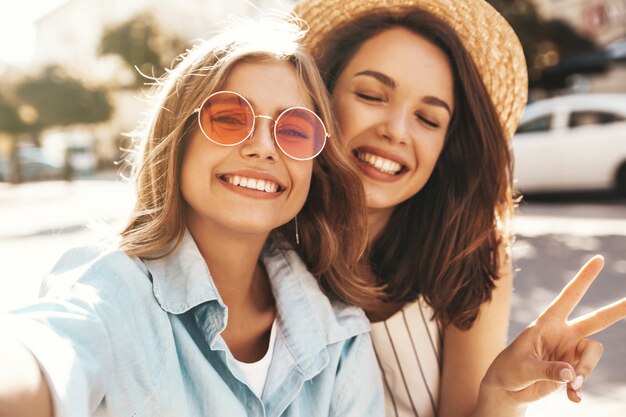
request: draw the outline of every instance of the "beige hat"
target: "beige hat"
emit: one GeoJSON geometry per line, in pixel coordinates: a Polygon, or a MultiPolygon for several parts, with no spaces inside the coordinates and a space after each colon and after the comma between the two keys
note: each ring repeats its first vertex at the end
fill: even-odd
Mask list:
{"type": "Polygon", "coordinates": [[[526,65],[522,47],[514,31],[505,19],[489,4],[483,0],[302,0],[294,7],[294,14],[305,21],[310,26],[304,42],[315,56],[320,53],[319,49],[325,37],[334,29],[345,23],[379,9],[398,11],[414,9],[425,10],[437,16],[448,24],[455,30],[474,61],[497,111],[508,138],[512,137],[518,125],[527,100],[528,78],[526,65]]]}

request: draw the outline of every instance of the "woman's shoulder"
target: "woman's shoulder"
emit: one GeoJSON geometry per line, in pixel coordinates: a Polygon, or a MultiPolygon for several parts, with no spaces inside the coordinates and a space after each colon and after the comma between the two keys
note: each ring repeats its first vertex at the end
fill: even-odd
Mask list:
{"type": "Polygon", "coordinates": [[[264,250],[262,258],[269,276],[277,302],[291,310],[298,316],[307,316],[315,321],[324,335],[328,344],[339,342],[370,331],[369,321],[364,313],[360,308],[330,299],[321,289],[318,281],[308,269],[305,263],[297,252],[290,248],[276,247],[264,250]]]}
{"type": "Polygon", "coordinates": [[[89,292],[96,294],[100,298],[109,298],[124,291],[141,291],[150,287],[150,283],[139,259],[130,257],[120,249],[112,245],[99,244],[72,248],[63,254],[45,277],[40,288],[39,296],[49,298],[64,298],[70,294],[85,294],[89,292]]]}

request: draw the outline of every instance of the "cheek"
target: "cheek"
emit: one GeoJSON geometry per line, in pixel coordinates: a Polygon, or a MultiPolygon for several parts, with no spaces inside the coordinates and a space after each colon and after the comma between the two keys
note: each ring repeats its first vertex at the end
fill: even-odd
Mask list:
{"type": "Polygon", "coordinates": [[[293,164],[290,170],[293,183],[292,184],[294,197],[303,205],[309,193],[312,176],[313,165],[312,161],[300,161],[293,164]]]}
{"type": "Polygon", "coordinates": [[[205,151],[201,145],[195,138],[192,138],[183,156],[181,166],[181,180],[193,181],[194,178],[203,175],[203,167],[207,166],[205,151]]]}
{"type": "Polygon", "coordinates": [[[306,164],[307,166],[303,169],[301,171],[299,177],[304,194],[308,194],[313,173],[313,164],[311,161],[307,161],[306,164]]]}
{"type": "Polygon", "coordinates": [[[341,143],[344,149],[351,151],[352,148],[356,146],[355,143],[358,143],[360,137],[366,133],[375,123],[376,114],[369,114],[361,109],[354,107],[348,111],[344,112],[343,117],[338,119],[341,136],[341,143]]]}
{"type": "Polygon", "coordinates": [[[358,116],[356,111],[349,104],[347,99],[345,96],[339,97],[333,100],[333,107],[342,137],[344,143],[351,139],[351,135],[357,123],[355,119],[358,116]]]}
{"type": "Polygon", "coordinates": [[[180,171],[180,183],[181,193],[185,201],[191,204],[195,197],[199,194],[203,194],[202,185],[207,182],[200,179],[204,174],[202,171],[202,164],[196,154],[187,151],[182,160],[180,171]]]}
{"type": "Polygon", "coordinates": [[[422,164],[429,165],[427,166],[433,167],[435,166],[443,150],[444,142],[444,138],[436,136],[427,138],[420,150],[418,150],[418,154],[422,164]]]}
{"type": "Polygon", "coordinates": [[[209,186],[211,178],[219,162],[226,158],[230,149],[213,144],[204,138],[196,135],[190,137],[181,162],[180,173],[180,182],[184,192],[186,188],[188,191],[195,190],[205,189],[209,186]]]}

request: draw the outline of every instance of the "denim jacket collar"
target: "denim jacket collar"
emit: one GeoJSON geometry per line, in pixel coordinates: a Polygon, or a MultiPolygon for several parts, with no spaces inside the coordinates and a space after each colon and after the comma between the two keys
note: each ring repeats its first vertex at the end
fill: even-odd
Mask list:
{"type": "MultiPolygon", "coordinates": [[[[267,245],[263,250],[261,256],[269,277],[276,302],[278,324],[281,335],[299,373],[306,379],[312,378],[324,369],[328,362],[327,346],[369,331],[369,323],[362,310],[339,303],[331,303],[321,290],[317,281],[309,271],[300,257],[294,250],[267,245]],[[309,331],[301,331],[304,327],[309,331]]],[[[227,310],[211,277],[207,266],[190,233],[186,231],[180,244],[171,254],[161,259],[143,261],[152,277],[154,295],[163,310],[173,314],[182,314],[201,304],[212,301],[217,301],[217,305],[208,309],[222,318],[214,317],[211,324],[205,328],[207,340],[212,348],[216,348],[214,337],[226,326],[227,310]]],[[[198,317],[197,320],[206,322],[207,318],[198,317]]]]}
{"type": "Polygon", "coordinates": [[[163,310],[173,314],[182,314],[203,303],[216,300],[223,306],[224,305],[211,277],[207,265],[190,233],[186,230],[180,244],[174,251],[164,258],[147,260],[143,260],[151,276],[154,295],[163,310]]]}
{"type": "Polygon", "coordinates": [[[314,377],[326,366],[328,359],[326,348],[330,344],[339,342],[369,331],[369,323],[362,310],[337,303],[331,303],[321,290],[318,282],[308,269],[298,254],[293,250],[274,247],[267,247],[263,249],[262,258],[272,285],[277,307],[277,317],[282,336],[300,371],[307,380],[314,377]],[[307,333],[301,330],[307,328],[307,333]]]}

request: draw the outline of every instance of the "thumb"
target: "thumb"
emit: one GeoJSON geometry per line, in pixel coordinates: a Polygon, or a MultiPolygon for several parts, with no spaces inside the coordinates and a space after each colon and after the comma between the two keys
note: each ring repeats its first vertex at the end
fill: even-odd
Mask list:
{"type": "Polygon", "coordinates": [[[525,364],[526,366],[522,367],[522,379],[528,384],[538,381],[549,381],[557,383],[567,383],[573,381],[576,375],[573,367],[568,362],[554,361],[531,360],[525,364]]]}

